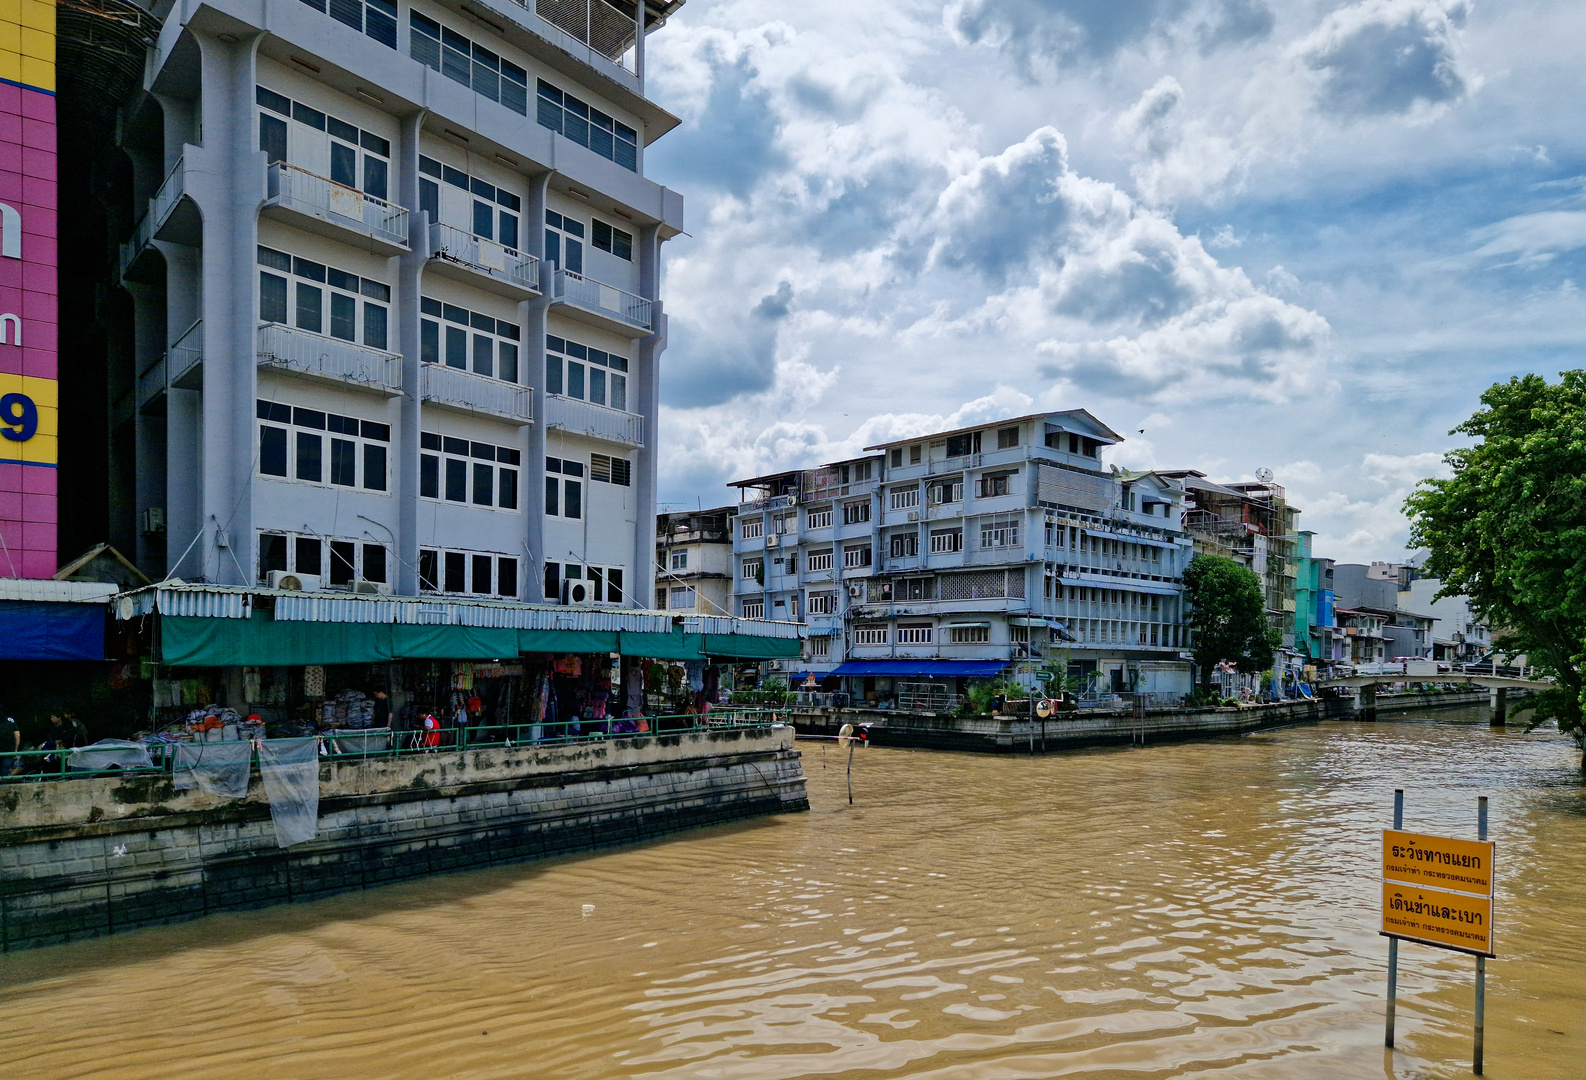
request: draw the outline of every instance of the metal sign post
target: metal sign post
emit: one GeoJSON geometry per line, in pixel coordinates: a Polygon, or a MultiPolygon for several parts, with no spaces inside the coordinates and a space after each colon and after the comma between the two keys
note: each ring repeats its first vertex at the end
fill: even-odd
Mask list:
{"type": "Polygon", "coordinates": [[[1384,831],[1382,854],[1382,934],[1390,940],[1385,1047],[1394,1047],[1397,982],[1398,941],[1402,939],[1475,955],[1476,961],[1473,1072],[1479,1076],[1484,1068],[1485,960],[1493,955],[1493,914],[1494,846],[1487,838],[1487,797],[1478,798],[1478,841],[1403,832],[1403,790],[1395,790],[1394,829],[1384,831]]]}

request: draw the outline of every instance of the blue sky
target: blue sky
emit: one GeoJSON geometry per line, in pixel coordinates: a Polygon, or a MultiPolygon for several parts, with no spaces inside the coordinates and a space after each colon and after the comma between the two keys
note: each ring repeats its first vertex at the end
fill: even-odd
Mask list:
{"type": "Polygon", "coordinates": [[[1586,309],[1577,285],[1586,269],[1586,152],[1582,132],[1586,5],[1536,0],[934,0],[691,0],[650,42],[650,92],[684,123],[648,150],[647,174],[686,194],[689,232],[664,248],[672,343],[664,357],[661,500],[681,508],[730,502],[727,479],[843,458],[871,443],[1037,409],[1086,407],[1129,438],[1110,458],[1129,467],[1195,468],[1225,480],[1272,468],[1317,535],[1317,553],[1348,561],[1402,556],[1406,527],[1398,508],[1415,479],[1436,471],[1449,434],[1493,380],[1581,365],[1586,309]]]}

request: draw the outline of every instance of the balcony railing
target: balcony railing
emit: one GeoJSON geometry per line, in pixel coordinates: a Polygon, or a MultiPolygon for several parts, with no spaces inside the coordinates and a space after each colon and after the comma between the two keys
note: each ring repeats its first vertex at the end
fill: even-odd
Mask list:
{"type": "Polygon", "coordinates": [[[279,368],[321,380],[360,387],[393,396],[401,393],[401,359],[400,355],[276,323],[264,323],[259,325],[257,350],[259,366],[279,368]]]}
{"type": "Polygon", "coordinates": [[[539,260],[535,257],[442,223],[433,223],[430,227],[431,257],[459,264],[476,273],[503,280],[524,290],[539,291],[539,260]]]}
{"type": "Polygon", "coordinates": [[[406,209],[337,183],[279,160],[268,167],[267,196],[282,206],[325,220],[366,230],[379,239],[397,246],[406,247],[408,242],[408,213],[406,209]]]}
{"type": "Polygon", "coordinates": [[[136,225],[132,237],[121,246],[121,266],[123,274],[146,248],[169,218],[185,192],[184,183],[184,159],[178,159],[154,196],[150,198],[146,212],[136,225]]]}
{"type": "Polygon", "coordinates": [[[652,330],[652,306],[649,300],[564,269],[557,269],[555,277],[555,300],[568,302],[582,309],[647,332],[652,330]]]}
{"type": "Polygon", "coordinates": [[[192,389],[202,385],[203,335],[203,320],[197,320],[168,348],[165,366],[168,385],[176,388],[192,389]]]}
{"type": "Polygon", "coordinates": [[[545,424],[549,427],[580,434],[589,437],[636,447],[644,445],[644,418],[639,415],[559,395],[547,395],[545,405],[545,424]]]}
{"type": "Polygon", "coordinates": [[[504,419],[526,424],[532,420],[532,393],[531,389],[442,365],[424,364],[421,370],[421,396],[425,402],[463,412],[504,419]]]}
{"type": "Polygon", "coordinates": [[[555,39],[565,48],[571,43],[587,46],[593,53],[630,73],[635,73],[634,48],[636,36],[636,20],[604,0],[514,0],[525,7],[531,7],[548,26],[546,35],[555,39]]]}

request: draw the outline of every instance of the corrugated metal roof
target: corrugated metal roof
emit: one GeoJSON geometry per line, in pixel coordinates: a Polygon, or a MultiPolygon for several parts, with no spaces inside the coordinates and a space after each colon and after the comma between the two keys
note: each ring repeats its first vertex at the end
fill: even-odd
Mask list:
{"type": "Polygon", "coordinates": [[[117,592],[118,586],[106,583],[45,579],[9,579],[0,579],[0,600],[84,603],[105,603],[117,592]]]}
{"type": "MultiPolygon", "coordinates": [[[[272,599],[275,619],[286,621],[470,626],[492,628],[669,633],[676,613],[662,611],[534,605],[514,602],[434,597],[360,596],[230,586],[168,583],[121,594],[117,604],[117,616],[125,620],[157,611],[164,614],[230,618],[247,618],[255,601],[272,599]]],[[[733,634],[780,639],[797,639],[806,628],[801,623],[690,615],[682,616],[687,633],[733,634]]]]}

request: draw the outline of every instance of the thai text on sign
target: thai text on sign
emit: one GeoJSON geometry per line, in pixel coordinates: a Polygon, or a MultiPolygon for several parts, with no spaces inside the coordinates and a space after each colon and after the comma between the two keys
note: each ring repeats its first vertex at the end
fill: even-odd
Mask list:
{"type": "Polygon", "coordinates": [[[1477,896],[1406,885],[1389,881],[1383,883],[1382,933],[1480,955],[1493,956],[1492,925],[1492,900],[1490,896],[1477,896]]]}
{"type": "Polygon", "coordinates": [[[1383,880],[1490,897],[1492,892],[1494,845],[1489,841],[1470,841],[1384,829],[1382,850],[1383,880]]]}

